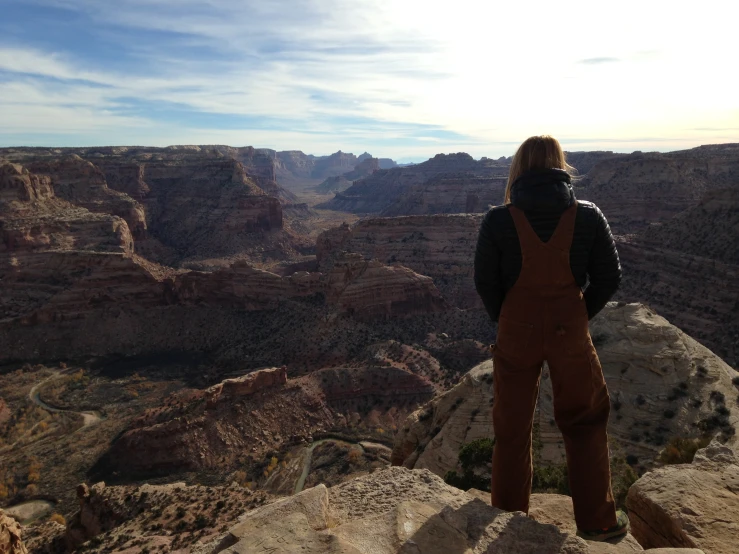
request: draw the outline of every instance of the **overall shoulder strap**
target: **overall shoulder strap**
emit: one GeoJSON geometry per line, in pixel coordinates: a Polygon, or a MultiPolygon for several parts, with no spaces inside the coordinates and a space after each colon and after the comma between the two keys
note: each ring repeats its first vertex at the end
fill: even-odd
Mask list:
{"type": "Polygon", "coordinates": [[[572,243],[578,207],[577,200],[568,209],[564,211],[562,215],[555,231],[547,244],[560,250],[569,251],[572,243]]]}
{"type": "Polygon", "coordinates": [[[529,248],[543,244],[529,222],[524,212],[516,207],[508,205],[508,209],[513,219],[518,236],[522,253],[529,248]]]}

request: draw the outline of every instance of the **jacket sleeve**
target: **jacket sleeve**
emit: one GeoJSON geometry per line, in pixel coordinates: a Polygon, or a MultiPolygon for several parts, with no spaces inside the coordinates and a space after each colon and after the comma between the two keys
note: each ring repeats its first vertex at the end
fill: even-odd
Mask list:
{"type": "Polygon", "coordinates": [[[596,206],[596,222],[595,239],[588,260],[587,268],[589,284],[584,294],[589,320],[598,314],[617,291],[622,277],[622,271],[616,245],[606,218],[596,206]]]}
{"type": "Polygon", "coordinates": [[[497,322],[500,312],[504,295],[500,273],[501,251],[494,237],[489,213],[484,219],[479,232],[474,261],[474,279],[476,290],[481,298],[487,312],[492,320],[497,322]]]}

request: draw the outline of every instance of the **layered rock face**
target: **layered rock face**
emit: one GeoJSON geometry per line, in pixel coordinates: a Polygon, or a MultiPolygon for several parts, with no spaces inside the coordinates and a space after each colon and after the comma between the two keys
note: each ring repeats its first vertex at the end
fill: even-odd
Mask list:
{"type": "Polygon", "coordinates": [[[619,246],[625,277],[619,297],[644,300],[679,326],[710,347],[735,367],[739,367],[739,255],[736,243],[739,232],[739,181],[732,187],[707,192],[701,202],[663,223],[651,225],[635,235],[619,240],[619,246]]]}
{"type": "MultiPolygon", "coordinates": [[[[283,259],[294,252],[297,239],[282,232],[283,221],[279,190],[272,190],[276,184],[263,176],[263,168],[255,164],[256,175],[252,178],[236,158],[241,155],[237,150],[227,156],[216,147],[202,147],[192,146],[161,149],[125,147],[88,149],[0,149],[0,155],[31,165],[31,172],[49,176],[57,196],[94,212],[118,215],[126,221],[133,236],[140,244],[140,250],[158,261],[170,262],[190,257],[219,257],[245,251],[264,251],[267,256],[283,259]],[[168,255],[159,255],[163,247],[168,250],[168,255]],[[267,195],[259,184],[276,196],[267,195]]],[[[252,148],[252,159],[261,157],[252,148]]]]}
{"type": "Polygon", "coordinates": [[[58,160],[33,162],[27,165],[27,170],[36,175],[49,177],[56,197],[61,198],[95,213],[110,214],[120,217],[125,220],[134,238],[145,239],[147,227],[146,217],[142,206],[125,193],[108,188],[104,173],[89,162],[74,154],[58,160]]]}
{"type": "MultiPolygon", "coordinates": [[[[612,400],[609,433],[623,450],[640,458],[652,459],[669,438],[717,434],[732,443],[738,441],[733,431],[739,424],[739,414],[729,408],[738,392],[732,382],[739,374],[707,349],[643,306],[636,304],[621,306],[611,304],[592,323],[591,332],[597,348],[612,400]]],[[[426,468],[441,476],[456,468],[460,446],[479,438],[493,438],[491,406],[493,399],[492,381],[493,363],[488,360],[465,375],[459,384],[410,416],[397,435],[392,463],[412,468],[426,468]]],[[[550,371],[545,367],[542,377],[537,414],[543,461],[561,462],[564,454],[561,436],[554,425],[550,371]]]]}
{"type": "MultiPolygon", "coordinates": [[[[2,297],[3,358],[68,357],[80,352],[115,352],[122,348],[140,351],[182,341],[161,330],[143,331],[175,317],[173,306],[192,307],[193,325],[203,317],[201,306],[220,306],[233,310],[274,310],[285,299],[324,295],[337,312],[368,318],[435,312],[447,308],[432,280],[401,266],[388,267],[353,256],[337,261],[331,272],[319,273],[298,272],[286,277],[254,268],[241,261],[214,272],[176,270],[154,264],[134,254],[134,240],[124,219],[112,215],[92,212],[55,196],[52,176],[36,176],[15,163],[0,166],[2,241],[0,245],[0,275],[3,280],[2,297]],[[94,334],[85,330],[93,325],[94,334]]],[[[201,183],[193,172],[186,178],[162,164],[146,172],[150,194],[144,202],[154,224],[150,228],[172,244],[191,236],[190,247],[204,248],[213,242],[213,235],[236,242],[244,226],[249,226],[250,211],[237,209],[240,197],[246,204],[250,198],[265,199],[279,209],[279,201],[262,194],[241,197],[243,189],[250,187],[238,162],[217,163],[225,183],[207,181],[219,172],[205,165],[201,183]],[[212,206],[201,213],[209,221],[220,213],[220,220],[203,222],[210,235],[191,225],[193,196],[219,186],[236,192],[221,195],[222,212],[212,206]],[[182,178],[186,182],[179,196],[165,192],[182,178]],[[228,196],[237,206],[226,205],[228,196]]],[[[101,174],[88,163],[73,158],[74,167],[82,166],[99,178],[101,174]]],[[[207,206],[207,201],[199,200],[196,205],[207,206]]],[[[189,169],[180,164],[177,171],[189,169]]]]}
{"type": "Polygon", "coordinates": [[[280,181],[298,178],[299,179],[306,179],[310,178],[315,164],[316,157],[312,155],[307,155],[300,151],[282,151],[280,152],[275,152],[276,174],[280,181]]]}
{"type": "Polygon", "coordinates": [[[739,266],[739,249],[736,244],[736,239],[739,235],[739,175],[733,186],[707,192],[697,205],[690,207],[673,218],[663,223],[652,225],[640,232],[636,240],[654,248],[670,250],[694,256],[707,257],[718,262],[739,266]]]}
{"type": "Polygon", "coordinates": [[[282,228],[282,209],[278,199],[267,195],[249,179],[242,166],[237,161],[227,160],[195,160],[187,162],[148,164],[144,175],[152,191],[145,202],[151,222],[152,231],[161,241],[185,255],[215,255],[235,252],[254,240],[250,235],[255,232],[278,230],[282,228]]]}
{"type": "Polygon", "coordinates": [[[318,157],[315,159],[315,163],[311,172],[311,177],[321,179],[346,173],[354,168],[357,163],[357,157],[353,154],[340,151],[328,156],[318,157]]]}
{"type": "Polygon", "coordinates": [[[380,161],[375,158],[369,157],[359,161],[353,170],[338,176],[329,177],[315,188],[318,193],[327,193],[335,191],[341,192],[350,186],[353,181],[364,178],[372,174],[376,171],[380,169],[380,161]]]}
{"type": "Polygon", "coordinates": [[[421,275],[399,264],[388,266],[375,260],[369,261],[364,260],[361,255],[342,255],[327,273],[328,300],[336,302],[341,312],[356,316],[361,319],[368,319],[380,316],[387,317],[444,311],[448,305],[436,287],[431,277],[421,275]]]}
{"type": "Polygon", "coordinates": [[[578,175],[585,175],[599,162],[615,158],[619,158],[627,156],[627,154],[614,153],[611,151],[580,151],[576,152],[565,152],[567,163],[576,169],[578,175]]]}
{"type": "Polygon", "coordinates": [[[425,162],[411,166],[377,171],[367,178],[359,180],[342,193],[338,193],[334,199],[324,204],[324,208],[366,214],[376,214],[381,212],[402,199],[404,195],[408,194],[432,179],[441,179],[445,175],[458,178],[461,174],[471,179],[480,178],[502,177],[507,174],[508,168],[507,163],[484,158],[478,161],[465,153],[444,155],[440,154],[425,162]]]}
{"type": "Polygon", "coordinates": [[[247,456],[259,459],[267,452],[281,448],[286,443],[307,440],[317,432],[346,427],[348,414],[360,405],[371,401],[381,411],[392,410],[397,413],[401,406],[414,406],[432,396],[436,390],[425,377],[398,367],[356,366],[329,368],[301,378],[287,380],[285,367],[258,371],[237,379],[231,379],[204,391],[192,390],[166,399],[162,407],[151,410],[135,421],[113,445],[104,462],[104,469],[131,472],[199,470],[230,467],[247,456]]]}
{"type": "Polygon", "coordinates": [[[330,262],[331,256],[340,251],[354,252],[383,263],[398,263],[432,279],[445,298],[457,306],[464,308],[479,306],[479,299],[474,288],[472,262],[482,215],[458,214],[452,215],[413,216],[388,218],[370,218],[361,220],[352,226],[344,225],[326,232],[317,238],[317,255],[322,265],[330,262]]]}
{"type": "Polygon", "coordinates": [[[504,175],[489,178],[477,177],[473,175],[463,176],[449,176],[445,175],[433,178],[421,185],[413,188],[392,204],[383,210],[382,216],[395,216],[455,213],[486,213],[493,205],[499,205],[503,203],[507,179],[504,175]]]}
{"type": "MultiPolygon", "coordinates": [[[[389,158],[378,158],[379,169],[389,169],[397,166],[398,164],[393,160],[389,158]]],[[[364,161],[373,157],[370,153],[366,152],[358,156],[357,159],[358,164],[364,161]]]]}
{"type": "Polygon", "coordinates": [[[739,522],[739,458],[735,450],[715,442],[697,452],[692,464],[666,466],[644,475],[629,490],[627,502],[633,532],[641,544],[647,547],[675,547],[698,548],[709,554],[730,554],[737,551],[736,540],[739,522]]]}
{"type": "Polygon", "coordinates": [[[712,190],[735,186],[739,180],[739,145],[726,144],[701,147],[689,150],[662,154],[636,152],[627,156],[616,157],[597,162],[577,185],[578,197],[595,202],[607,216],[614,231],[619,234],[634,232],[653,222],[662,222],[699,203],[705,194],[712,190]]]}
{"type": "Polygon", "coordinates": [[[216,150],[224,155],[237,161],[243,165],[249,176],[265,193],[286,202],[293,202],[297,199],[294,194],[279,185],[277,181],[277,168],[278,162],[274,151],[266,149],[257,149],[251,146],[247,147],[235,148],[227,146],[215,146],[216,150]]]}
{"type": "Polygon", "coordinates": [[[112,215],[94,213],[55,197],[51,177],[33,175],[19,165],[5,163],[0,168],[0,189],[3,193],[0,202],[0,229],[2,233],[0,245],[0,275],[3,281],[2,296],[2,319],[22,318],[27,322],[55,317],[46,309],[50,302],[66,307],[59,310],[63,317],[74,317],[76,310],[68,311],[71,296],[83,290],[74,290],[76,282],[85,281],[89,298],[94,298],[97,287],[90,288],[90,284],[97,276],[97,269],[105,267],[106,279],[111,279],[119,285],[138,278],[131,262],[133,239],[125,220],[112,215]]]}

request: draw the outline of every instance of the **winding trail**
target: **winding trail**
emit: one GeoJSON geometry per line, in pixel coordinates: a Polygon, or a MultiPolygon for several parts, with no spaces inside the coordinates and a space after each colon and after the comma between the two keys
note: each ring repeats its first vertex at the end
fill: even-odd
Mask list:
{"type": "Polygon", "coordinates": [[[40,394],[39,389],[45,384],[53,380],[59,379],[62,374],[56,374],[34,385],[29,392],[28,398],[35,404],[47,411],[53,413],[68,413],[78,415],[83,418],[83,427],[92,425],[102,420],[100,414],[94,411],[89,411],[79,412],[71,410],[61,409],[50,406],[40,399],[40,394]]]}
{"type": "Polygon", "coordinates": [[[294,494],[301,492],[305,486],[305,482],[310,471],[310,467],[312,462],[312,457],[314,449],[321,444],[330,441],[335,441],[335,439],[326,438],[328,439],[323,439],[313,442],[307,449],[305,454],[302,473],[296,483],[294,494]]]}
{"type": "Polygon", "coordinates": [[[355,441],[328,437],[314,442],[308,447],[304,455],[303,468],[301,474],[296,483],[294,494],[301,492],[304,488],[306,480],[310,472],[310,468],[312,463],[313,452],[316,447],[327,442],[335,442],[360,447],[365,454],[367,450],[389,448],[382,444],[363,440],[355,441]]]}

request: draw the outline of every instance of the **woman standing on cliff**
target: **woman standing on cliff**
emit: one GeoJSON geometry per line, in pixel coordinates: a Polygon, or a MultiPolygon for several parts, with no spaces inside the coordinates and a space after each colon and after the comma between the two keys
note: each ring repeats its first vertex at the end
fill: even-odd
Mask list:
{"type": "Polygon", "coordinates": [[[623,512],[616,512],[611,487],[607,433],[610,401],[601,366],[589,333],[588,323],[605,305],[617,290],[622,274],[615,243],[604,215],[593,203],[575,200],[565,155],[558,141],[549,135],[527,138],[513,157],[505,194],[505,205],[491,208],[481,225],[475,258],[475,285],[492,320],[498,322],[498,335],[493,349],[494,367],[494,392],[493,421],[496,440],[492,469],[492,505],[504,510],[528,512],[532,481],[532,428],[543,361],[548,361],[553,388],[555,421],[563,434],[578,535],[589,540],[602,540],[627,533],[629,521],[623,512]]]}

